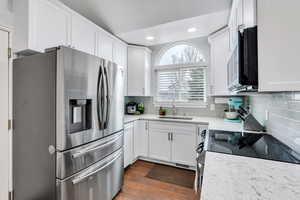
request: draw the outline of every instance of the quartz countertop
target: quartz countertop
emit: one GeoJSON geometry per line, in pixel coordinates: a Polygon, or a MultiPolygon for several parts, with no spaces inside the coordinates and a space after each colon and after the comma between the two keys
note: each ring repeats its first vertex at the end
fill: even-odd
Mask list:
{"type": "Polygon", "coordinates": [[[211,152],[207,152],[205,160],[204,176],[201,195],[201,200],[281,200],[285,199],[290,200],[300,200],[300,165],[274,161],[252,158],[211,152]]]}
{"type": "Polygon", "coordinates": [[[189,123],[203,125],[208,125],[208,129],[213,130],[219,130],[230,131],[239,132],[243,131],[242,125],[241,123],[237,123],[225,122],[223,118],[209,117],[195,117],[194,116],[192,120],[176,119],[163,119],[158,117],[160,116],[157,115],[146,114],[142,115],[125,115],[124,119],[124,123],[129,123],[138,120],[144,120],[163,121],[173,122],[184,123],[189,123]]]}

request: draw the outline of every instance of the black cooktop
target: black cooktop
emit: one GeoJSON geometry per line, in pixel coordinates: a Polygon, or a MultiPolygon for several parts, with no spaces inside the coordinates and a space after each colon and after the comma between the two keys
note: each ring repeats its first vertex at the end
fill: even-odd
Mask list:
{"type": "Polygon", "coordinates": [[[291,163],[300,164],[300,155],[289,147],[270,135],[266,134],[243,133],[237,132],[230,132],[210,130],[206,136],[207,151],[229,154],[241,156],[245,156],[249,157],[258,158],[291,163]]]}

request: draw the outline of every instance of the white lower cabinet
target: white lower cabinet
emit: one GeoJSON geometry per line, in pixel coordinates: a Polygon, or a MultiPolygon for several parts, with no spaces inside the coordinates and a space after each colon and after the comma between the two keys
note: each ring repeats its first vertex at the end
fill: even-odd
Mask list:
{"type": "Polygon", "coordinates": [[[172,146],[171,144],[172,152],[172,162],[185,165],[194,166],[196,162],[195,159],[195,155],[196,155],[195,151],[196,143],[196,136],[195,131],[191,132],[180,132],[174,131],[172,134],[172,146]]]}
{"type": "Polygon", "coordinates": [[[196,155],[195,151],[197,140],[197,126],[193,124],[179,123],[162,122],[150,121],[149,124],[149,157],[153,159],[158,159],[164,161],[191,166],[195,166],[195,161],[196,155]]]}
{"type": "Polygon", "coordinates": [[[166,164],[176,164],[195,167],[196,163],[196,147],[200,142],[200,135],[202,131],[207,129],[207,125],[200,125],[185,123],[141,120],[138,120],[133,123],[126,124],[124,128],[124,166],[127,166],[140,157],[155,162],[166,162],[166,164]],[[133,155],[131,159],[130,155],[130,140],[130,135],[133,131],[133,143],[131,146],[133,149],[133,155]]]}
{"type": "Polygon", "coordinates": [[[149,129],[149,156],[150,158],[162,160],[167,161],[171,161],[171,145],[170,132],[163,130],[155,130],[149,129]]]}
{"type": "Polygon", "coordinates": [[[148,157],[148,121],[146,120],[138,120],[134,122],[134,158],[136,158],[140,156],[147,157],[148,157]]]}
{"type": "Polygon", "coordinates": [[[129,123],[124,126],[124,168],[125,168],[131,164],[133,164],[132,163],[134,159],[133,142],[134,127],[134,123],[132,122],[133,123],[129,123]]]}

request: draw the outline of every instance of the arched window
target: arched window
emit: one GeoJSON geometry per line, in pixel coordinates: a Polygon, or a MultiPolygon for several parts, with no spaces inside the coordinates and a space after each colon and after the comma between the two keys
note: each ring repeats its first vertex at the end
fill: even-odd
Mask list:
{"type": "Polygon", "coordinates": [[[157,85],[156,96],[155,100],[157,105],[165,105],[188,106],[197,106],[206,104],[206,66],[204,66],[205,60],[204,56],[199,49],[191,45],[187,44],[177,44],[163,50],[159,57],[156,68],[156,75],[157,85]]]}
{"type": "Polygon", "coordinates": [[[183,64],[187,64],[196,63],[205,62],[205,59],[198,49],[190,45],[184,44],[178,44],[180,45],[176,45],[170,48],[166,51],[163,54],[160,58],[159,65],[166,65],[183,64]]]}

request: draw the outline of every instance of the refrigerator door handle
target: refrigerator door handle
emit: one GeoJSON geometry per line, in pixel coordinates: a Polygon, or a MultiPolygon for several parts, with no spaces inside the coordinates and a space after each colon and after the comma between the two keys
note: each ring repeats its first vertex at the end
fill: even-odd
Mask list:
{"type": "Polygon", "coordinates": [[[104,94],[106,99],[106,108],[104,112],[106,112],[105,117],[106,117],[105,119],[105,123],[104,128],[105,130],[108,126],[108,125],[110,118],[110,110],[111,104],[110,91],[111,93],[110,88],[110,83],[107,70],[108,69],[104,68],[105,80],[106,83],[105,84],[106,88],[105,89],[106,93],[104,94]]]}
{"type": "Polygon", "coordinates": [[[102,129],[103,113],[102,115],[103,111],[103,110],[101,105],[103,104],[102,101],[103,99],[102,97],[103,93],[102,95],[102,90],[103,84],[102,86],[103,80],[103,73],[102,64],[100,64],[99,69],[98,75],[97,88],[97,113],[99,129],[102,130],[103,128],[102,129]]]}

